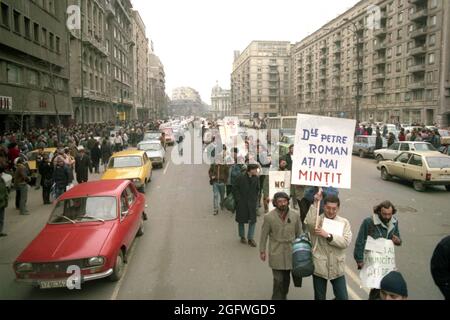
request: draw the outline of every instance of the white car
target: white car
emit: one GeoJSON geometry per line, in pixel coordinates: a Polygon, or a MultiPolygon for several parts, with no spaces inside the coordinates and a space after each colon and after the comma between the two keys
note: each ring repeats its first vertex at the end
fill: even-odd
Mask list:
{"type": "Polygon", "coordinates": [[[146,151],[145,152],[147,156],[151,161],[153,167],[158,166],[162,168],[165,162],[165,151],[159,140],[147,140],[149,141],[144,141],[140,142],[137,146],[138,150],[146,151]]]}
{"type": "Polygon", "coordinates": [[[403,152],[408,151],[437,151],[435,147],[427,142],[423,142],[406,141],[402,142],[395,142],[389,147],[385,149],[379,149],[374,151],[374,156],[377,161],[390,160],[394,159],[403,152]]]}
{"type": "Polygon", "coordinates": [[[5,184],[7,188],[8,192],[10,192],[12,188],[12,181],[13,177],[11,175],[4,172],[1,176],[5,182],[5,184]]]}

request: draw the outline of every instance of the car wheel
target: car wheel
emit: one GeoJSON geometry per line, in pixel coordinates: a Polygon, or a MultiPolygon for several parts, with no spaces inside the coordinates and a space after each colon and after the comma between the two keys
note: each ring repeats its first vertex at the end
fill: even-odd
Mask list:
{"type": "Polygon", "coordinates": [[[381,170],[381,176],[382,180],[388,181],[392,179],[392,176],[388,173],[386,168],[383,167],[381,170]]]}
{"type": "Polygon", "coordinates": [[[425,191],[426,188],[424,184],[420,181],[413,181],[413,186],[415,190],[421,192],[425,191]]]}
{"type": "Polygon", "coordinates": [[[123,254],[122,250],[119,250],[119,252],[116,258],[116,261],[114,266],[112,275],[108,278],[112,281],[115,282],[120,280],[123,274],[124,264],[123,254]]]}
{"type": "Polygon", "coordinates": [[[136,235],[139,237],[143,235],[144,233],[144,218],[142,215],[142,218],[140,222],[140,226],[136,235]]]}
{"type": "Polygon", "coordinates": [[[445,187],[447,191],[450,191],[450,185],[446,185],[445,187]]]}
{"type": "Polygon", "coordinates": [[[376,161],[379,162],[384,160],[383,156],[379,154],[376,156],[376,161]]]}
{"type": "Polygon", "coordinates": [[[362,150],[359,151],[359,156],[360,158],[364,158],[365,156],[365,152],[362,150]]]}

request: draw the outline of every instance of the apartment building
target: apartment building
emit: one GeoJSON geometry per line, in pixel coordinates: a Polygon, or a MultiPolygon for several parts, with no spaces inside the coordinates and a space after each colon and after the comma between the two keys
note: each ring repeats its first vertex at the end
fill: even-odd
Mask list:
{"type": "Polygon", "coordinates": [[[165,74],[164,67],[161,61],[158,56],[153,53],[149,53],[149,66],[148,79],[149,89],[150,111],[150,115],[152,119],[160,118],[164,118],[167,114],[168,98],[165,92],[165,74]]]}
{"type": "Polygon", "coordinates": [[[450,0],[363,0],[347,11],[295,45],[292,54],[292,103],[297,112],[310,113],[341,117],[356,118],[362,121],[381,121],[388,122],[436,124],[449,127],[450,121],[450,0]]]}
{"type": "Polygon", "coordinates": [[[291,46],[290,42],[282,41],[252,41],[249,45],[242,53],[235,51],[233,66],[233,70],[231,76],[231,102],[233,114],[246,114],[254,117],[275,116],[279,114],[285,115],[289,113],[288,108],[290,97],[291,46]]]}
{"type": "Polygon", "coordinates": [[[72,116],[69,93],[69,66],[68,41],[69,37],[65,27],[65,21],[66,1],[34,0],[0,0],[0,131],[21,128],[25,131],[32,127],[45,127],[50,124],[67,124],[72,116]]]}

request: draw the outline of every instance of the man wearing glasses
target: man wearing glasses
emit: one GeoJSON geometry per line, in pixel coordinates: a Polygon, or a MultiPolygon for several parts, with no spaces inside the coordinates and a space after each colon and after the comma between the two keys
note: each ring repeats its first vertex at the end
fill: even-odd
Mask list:
{"type": "Polygon", "coordinates": [[[345,277],[345,250],[350,245],[352,238],[351,226],[348,220],[338,215],[340,206],[340,199],[336,196],[327,196],[324,200],[324,213],[319,216],[318,227],[316,228],[317,208],[323,197],[321,189],[314,197],[314,206],[311,207],[305,220],[306,225],[311,237],[313,249],[313,254],[314,272],[313,276],[314,296],[315,300],[326,300],[327,283],[330,279],[333,288],[334,295],[337,300],[348,300],[348,296],[345,277]],[[326,219],[332,220],[330,222],[342,227],[342,234],[331,234],[322,228],[326,219]]]}

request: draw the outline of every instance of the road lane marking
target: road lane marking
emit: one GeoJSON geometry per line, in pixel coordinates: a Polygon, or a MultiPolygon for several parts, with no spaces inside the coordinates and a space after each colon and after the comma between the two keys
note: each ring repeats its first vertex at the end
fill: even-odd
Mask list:
{"type": "Polygon", "coordinates": [[[163,175],[165,175],[167,171],[170,164],[170,160],[169,163],[168,161],[165,169],[163,173],[163,175]]]}
{"type": "Polygon", "coordinates": [[[128,267],[132,259],[134,252],[135,248],[137,245],[138,239],[136,239],[130,250],[128,258],[128,262],[125,265],[122,277],[121,278],[116,285],[113,293],[110,299],[111,300],[117,300],[117,298],[121,288],[123,280],[124,280],[127,273],[128,267]]]}
{"type": "Polygon", "coordinates": [[[368,294],[370,293],[369,289],[360,287],[360,280],[358,276],[346,265],[345,267],[345,271],[354,282],[364,291],[368,294]]]}

